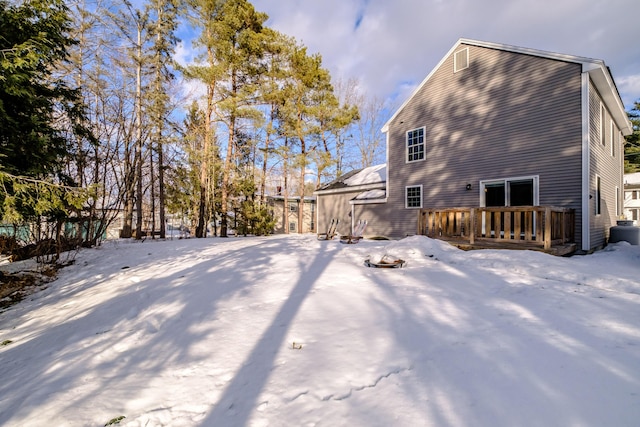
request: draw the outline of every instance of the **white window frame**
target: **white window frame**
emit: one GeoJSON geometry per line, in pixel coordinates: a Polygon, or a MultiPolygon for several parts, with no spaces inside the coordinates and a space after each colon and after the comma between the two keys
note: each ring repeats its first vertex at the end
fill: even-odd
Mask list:
{"type": "Polygon", "coordinates": [[[406,186],[405,189],[405,208],[408,209],[421,209],[423,205],[423,185],[419,184],[421,185],[416,185],[406,186]],[[420,193],[419,198],[419,206],[409,206],[409,189],[416,189],[414,188],[418,188],[420,193]]]}
{"type": "Polygon", "coordinates": [[[426,126],[413,129],[407,131],[405,135],[405,162],[408,163],[423,161],[426,159],[426,126]],[[409,159],[410,155],[415,157],[416,153],[410,154],[409,149],[409,137],[410,133],[419,131],[423,132],[422,133],[422,142],[417,144],[412,145],[412,147],[422,146],[422,158],[418,159],[409,159]]]}
{"type": "Polygon", "coordinates": [[[456,73],[463,70],[468,68],[469,66],[469,47],[459,50],[454,53],[454,73],[456,73]],[[464,54],[464,66],[460,66],[458,65],[458,61],[459,55],[461,55],[464,54]]]}
{"type": "Polygon", "coordinates": [[[619,218],[620,216],[620,190],[618,186],[615,186],[615,212],[616,218],[619,218]]]}
{"type": "Polygon", "coordinates": [[[600,102],[600,141],[601,145],[606,146],[606,123],[605,121],[606,117],[606,113],[604,105],[600,102]]]}
{"type": "Polygon", "coordinates": [[[616,153],[615,146],[616,137],[615,139],[616,132],[615,129],[614,122],[613,120],[610,120],[610,128],[611,148],[611,156],[615,158],[615,151],[616,153]]]}
{"type": "Polygon", "coordinates": [[[595,177],[594,202],[595,211],[595,215],[597,216],[601,215],[602,211],[601,212],[602,207],[601,182],[601,178],[600,176],[596,174],[595,177]]]}

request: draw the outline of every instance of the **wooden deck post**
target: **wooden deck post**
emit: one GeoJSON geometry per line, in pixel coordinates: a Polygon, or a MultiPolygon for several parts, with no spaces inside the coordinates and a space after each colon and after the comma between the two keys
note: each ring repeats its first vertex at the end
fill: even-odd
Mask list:
{"type": "Polygon", "coordinates": [[[469,237],[469,241],[472,246],[475,243],[476,225],[476,209],[471,207],[470,212],[470,218],[469,237]]]}
{"type": "Polygon", "coordinates": [[[551,239],[552,233],[551,235],[552,227],[552,215],[550,206],[545,208],[544,229],[544,249],[547,250],[551,248],[551,239]]]}

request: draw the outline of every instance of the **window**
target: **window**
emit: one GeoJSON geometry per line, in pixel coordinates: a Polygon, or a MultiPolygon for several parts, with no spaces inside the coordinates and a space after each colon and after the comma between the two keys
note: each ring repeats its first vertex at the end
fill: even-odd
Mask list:
{"type": "Polygon", "coordinates": [[[470,49],[466,48],[458,51],[454,54],[454,73],[465,69],[469,67],[469,50],[470,49]]]}
{"type": "MultiPolygon", "coordinates": [[[[480,207],[487,207],[539,206],[539,175],[532,176],[514,177],[501,179],[485,180],[480,181],[480,207]]],[[[504,237],[504,231],[500,229],[496,230],[496,220],[498,220],[503,224],[507,217],[513,225],[517,217],[521,224],[525,224],[526,220],[525,211],[508,213],[504,212],[494,215],[489,212],[482,212],[479,219],[483,236],[489,235],[496,236],[496,233],[504,237]]],[[[533,218],[534,228],[538,217],[534,211],[533,218]]],[[[522,229],[520,238],[524,238],[524,231],[522,229]]],[[[515,238],[514,230],[511,235],[515,238]]]]}
{"type": "Polygon", "coordinates": [[[406,208],[422,208],[422,184],[417,186],[409,186],[405,188],[406,194],[406,208]]]}
{"type": "Polygon", "coordinates": [[[294,233],[297,232],[297,223],[293,221],[290,221],[289,224],[289,231],[294,233]]]}
{"type": "Polygon", "coordinates": [[[289,202],[289,211],[292,212],[296,212],[298,211],[298,207],[296,202],[289,202]]]}
{"type": "Polygon", "coordinates": [[[614,123],[612,119],[610,122],[610,131],[611,151],[611,156],[615,156],[615,146],[617,141],[616,140],[616,133],[614,123]]]}
{"type": "Polygon", "coordinates": [[[517,177],[494,180],[480,181],[481,192],[480,199],[480,205],[484,207],[517,206],[535,206],[539,205],[539,176],[530,176],[528,177],[517,177]]]}
{"type": "Polygon", "coordinates": [[[606,124],[605,120],[606,118],[606,114],[604,106],[600,103],[600,141],[603,146],[606,146],[606,124]]]}
{"type": "Polygon", "coordinates": [[[620,190],[618,186],[616,186],[615,189],[615,213],[616,217],[619,217],[620,213],[619,207],[620,201],[619,203],[620,197],[620,190]]]}
{"type": "Polygon", "coordinates": [[[424,127],[413,130],[407,132],[407,162],[411,162],[420,160],[424,160],[425,156],[425,147],[424,138],[425,128],[424,127]]]}
{"type": "Polygon", "coordinates": [[[601,212],[601,177],[596,175],[596,179],[595,200],[595,214],[600,216],[601,212]]]}

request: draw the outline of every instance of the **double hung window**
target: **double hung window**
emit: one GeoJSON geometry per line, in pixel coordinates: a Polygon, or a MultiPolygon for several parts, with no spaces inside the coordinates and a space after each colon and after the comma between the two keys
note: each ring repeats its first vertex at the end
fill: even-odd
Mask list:
{"type": "Polygon", "coordinates": [[[421,128],[415,129],[407,132],[406,138],[407,148],[407,162],[417,161],[425,159],[425,128],[423,127],[421,128]]]}
{"type": "Polygon", "coordinates": [[[418,185],[416,186],[407,186],[405,189],[405,208],[422,208],[422,185],[418,185]]]}

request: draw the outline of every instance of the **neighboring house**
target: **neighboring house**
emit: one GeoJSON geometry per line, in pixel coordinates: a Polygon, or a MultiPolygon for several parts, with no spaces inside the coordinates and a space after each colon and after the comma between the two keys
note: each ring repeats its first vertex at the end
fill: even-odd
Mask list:
{"type": "MultiPolygon", "coordinates": [[[[368,219],[361,211],[359,207],[367,205],[377,205],[384,204],[386,197],[386,163],[352,171],[318,188],[314,193],[317,199],[318,213],[318,228],[319,232],[326,230],[331,220],[338,220],[337,233],[343,235],[352,234],[356,219],[368,219]]],[[[364,236],[372,236],[367,226],[364,236]]]]}
{"type": "Polygon", "coordinates": [[[639,225],[640,215],[640,172],[628,174],[624,174],[624,215],[625,219],[635,221],[634,225],[639,225]]]}
{"type": "MultiPolygon", "coordinates": [[[[572,209],[575,214],[573,237],[579,251],[590,251],[606,244],[610,228],[622,213],[623,163],[623,135],[631,134],[632,128],[608,67],[600,60],[474,40],[460,39],[383,127],[387,143],[386,198],[375,204],[353,204],[352,219],[368,219],[367,234],[398,238],[418,233],[418,214],[422,208],[513,206],[546,206],[572,209]]],[[[324,201],[319,205],[320,225],[336,214],[325,209],[332,202],[324,201]]]]}
{"type": "MultiPolygon", "coordinates": [[[[291,197],[287,198],[287,205],[285,209],[285,198],[282,196],[267,196],[267,202],[271,209],[271,213],[276,222],[274,229],[274,234],[293,233],[298,233],[298,217],[300,205],[300,197],[291,197]],[[287,216],[288,222],[288,230],[285,229],[285,215],[287,216]]],[[[316,233],[316,201],[314,197],[304,197],[304,208],[303,213],[304,217],[303,230],[304,233],[316,233]]]]}

